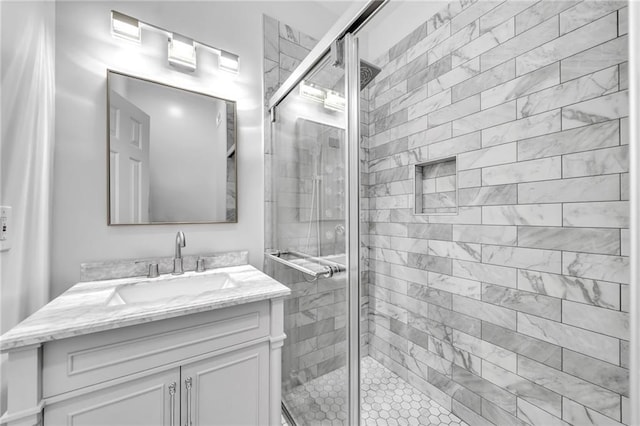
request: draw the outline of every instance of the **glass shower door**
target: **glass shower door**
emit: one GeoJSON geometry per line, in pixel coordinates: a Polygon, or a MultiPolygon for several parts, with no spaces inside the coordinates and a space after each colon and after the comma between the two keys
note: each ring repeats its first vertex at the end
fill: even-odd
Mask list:
{"type": "Polygon", "coordinates": [[[296,424],[348,424],[347,322],[346,225],[345,102],[345,71],[335,65],[328,54],[277,106],[274,121],[271,125],[271,182],[272,199],[271,222],[272,237],[267,242],[267,271],[293,291],[285,303],[285,331],[287,335],[282,352],[282,399],[285,410],[296,424]]]}

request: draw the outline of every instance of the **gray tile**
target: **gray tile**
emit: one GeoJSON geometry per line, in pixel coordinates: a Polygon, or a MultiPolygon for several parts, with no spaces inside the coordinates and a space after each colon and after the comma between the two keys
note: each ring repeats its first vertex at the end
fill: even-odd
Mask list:
{"type": "Polygon", "coordinates": [[[478,56],[468,61],[454,66],[453,63],[458,58],[454,56],[452,59],[452,70],[443,74],[436,78],[430,81],[427,85],[429,96],[436,94],[468,79],[476,75],[480,72],[480,60],[478,56]]]}
{"type": "Polygon", "coordinates": [[[451,31],[454,33],[476,20],[500,4],[500,1],[479,1],[472,4],[453,18],[451,21],[451,31]]]}
{"type": "Polygon", "coordinates": [[[510,143],[488,148],[465,152],[458,155],[457,164],[458,170],[464,170],[476,168],[492,166],[496,165],[516,162],[516,155],[517,143],[510,143]]]}
{"type": "Polygon", "coordinates": [[[599,254],[610,254],[615,255],[620,254],[620,234],[618,230],[610,229],[574,228],[542,227],[518,227],[518,246],[544,249],[576,251],[599,254]]]}
{"type": "Polygon", "coordinates": [[[624,173],[629,171],[629,152],[627,146],[621,146],[567,155],[563,156],[563,177],[573,177],[599,175],[618,173],[624,173]]]}
{"type": "Polygon", "coordinates": [[[408,261],[407,265],[411,267],[429,271],[447,274],[451,274],[451,259],[445,257],[441,257],[416,253],[408,253],[408,261]]]}
{"type": "Polygon", "coordinates": [[[625,228],[629,228],[629,205],[627,201],[619,201],[617,202],[607,202],[575,203],[565,204],[563,208],[563,226],[592,227],[625,228]]]}
{"type": "Polygon", "coordinates": [[[461,101],[452,104],[446,107],[441,108],[436,111],[430,113],[427,117],[427,122],[429,127],[434,127],[438,125],[452,121],[464,116],[471,114],[480,110],[480,96],[476,95],[467,98],[461,101]]]}
{"type": "Polygon", "coordinates": [[[450,37],[435,46],[427,51],[429,65],[432,64],[450,54],[451,52],[468,43],[479,36],[479,28],[477,22],[472,22],[456,33],[452,33],[450,37]]]}
{"type": "Polygon", "coordinates": [[[620,138],[618,120],[613,120],[593,125],[560,132],[525,140],[518,143],[518,157],[520,161],[525,160],[546,157],[607,147],[618,145],[620,138]]]}
{"type": "Polygon", "coordinates": [[[456,400],[452,400],[452,412],[459,417],[470,424],[477,426],[495,426],[492,422],[486,419],[479,414],[473,411],[463,404],[456,400]]]}
{"type": "Polygon", "coordinates": [[[620,309],[620,284],[588,279],[524,270],[519,270],[517,279],[518,283],[518,288],[521,289],[577,302],[614,309],[620,309]]]}
{"type": "Polygon", "coordinates": [[[523,205],[487,206],[482,206],[483,224],[491,225],[519,225],[542,226],[560,226],[562,223],[562,204],[525,204],[523,205]]]}
{"type": "Polygon", "coordinates": [[[482,336],[484,340],[503,347],[549,366],[560,369],[562,362],[562,347],[537,339],[500,327],[485,322],[482,325],[482,336]]]}
{"type": "Polygon", "coordinates": [[[516,245],[517,241],[517,228],[513,226],[508,227],[504,226],[476,225],[453,225],[453,232],[452,237],[454,241],[461,241],[488,244],[507,245],[516,245]]]}
{"type": "Polygon", "coordinates": [[[499,185],[495,186],[479,187],[461,189],[459,190],[458,201],[460,206],[489,205],[496,205],[517,204],[517,185],[499,185]]]}
{"type": "Polygon", "coordinates": [[[489,303],[465,297],[461,297],[455,294],[453,295],[453,310],[482,320],[511,330],[516,330],[516,310],[508,309],[489,303]]]}
{"type": "Polygon", "coordinates": [[[481,331],[481,321],[477,319],[464,314],[441,308],[434,305],[430,305],[428,315],[429,319],[441,324],[444,326],[459,330],[476,337],[480,337],[481,331]]]}
{"type": "Polygon", "coordinates": [[[410,92],[420,86],[422,86],[446,73],[451,70],[451,55],[447,55],[436,60],[435,62],[431,63],[423,69],[408,77],[407,82],[407,87],[410,92]]]}
{"type": "Polygon", "coordinates": [[[569,325],[526,314],[518,312],[518,318],[517,331],[521,333],[578,352],[612,363],[617,363],[619,359],[619,353],[618,340],[614,338],[569,325]]]}
{"type": "Polygon", "coordinates": [[[523,399],[518,399],[517,406],[517,417],[525,421],[529,424],[538,424],[548,426],[568,426],[570,425],[559,418],[551,415],[551,414],[535,405],[530,403],[523,399]]]}
{"type": "Polygon", "coordinates": [[[451,396],[453,400],[460,402],[477,413],[481,413],[481,397],[478,395],[470,391],[461,385],[450,379],[451,373],[447,376],[440,373],[433,368],[429,368],[428,373],[428,378],[429,382],[445,393],[451,396]]]}
{"type": "Polygon", "coordinates": [[[569,374],[573,375],[622,395],[629,396],[629,370],[569,350],[563,350],[563,371],[569,374]]]}
{"type": "MultiPolygon", "coordinates": [[[[482,107],[485,109],[538,91],[547,92],[541,89],[546,89],[552,86],[557,86],[560,82],[560,64],[558,62],[539,69],[504,83],[498,86],[483,92],[481,96],[482,107]]],[[[535,114],[536,112],[524,114],[519,113],[519,117],[524,115],[526,116],[535,114]]],[[[547,111],[554,108],[547,108],[537,112],[547,111]]],[[[518,108],[519,112],[523,109],[518,108]]]]}
{"type": "Polygon", "coordinates": [[[432,240],[446,240],[450,241],[452,238],[452,225],[446,224],[408,224],[408,235],[412,238],[420,238],[432,240]]]}
{"type": "Polygon", "coordinates": [[[527,30],[541,23],[578,3],[580,1],[568,1],[561,0],[557,1],[543,1],[539,2],[515,16],[516,22],[516,33],[518,34],[527,30]]]}
{"type": "Polygon", "coordinates": [[[583,2],[561,13],[560,14],[560,31],[562,35],[592,22],[603,16],[607,15],[611,12],[615,11],[619,8],[624,7],[627,3],[623,1],[608,1],[604,2],[583,2]]]}
{"type": "Polygon", "coordinates": [[[487,284],[483,284],[482,291],[482,300],[494,304],[521,312],[539,316],[557,321],[561,321],[561,300],[556,298],[545,296],[538,294],[505,287],[487,284]]]}
{"type": "MultiPolygon", "coordinates": [[[[582,101],[599,97],[614,92],[618,90],[618,66],[613,66],[597,72],[572,80],[548,88],[518,99],[517,105],[518,117],[525,117],[555,109],[582,101]]],[[[550,67],[557,67],[558,62],[541,69],[542,71],[550,67]]],[[[541,71],[539,70],[525,75],[532,75],[541,71]]]]}
{"type": "Polygon", "coordinates": [[[616,311],[609,309],[563,300],[562,305],[562,322],[568,324],[625,340],[630,340],[630,332],[629,313],[616,311]]]}
{"type": "Polygon", "coordinates": [[[427,22],[427,27],[428,35],[411,47],[407,48],[407,59],[410,61],[423,54],[445,40],[450,36],[450,25],[447,23],[432,31],[428,31],[429,25],[427,22]]]}
{"type": "Polygon", "coordinates": [[[550,157],[536,160],[522,161],[517,163],[484,168],[482,171],[482,181],[483,185],[494,185],[537,181],[558,179],[561,178],[561,162],[560,157],[550,157]]]}
{"type": "Polygon", "coordinates": [[[392,47],[389,51],[389,59],[392,60],[396,58],[413,46],[421,40],[427,35],[427,26],[426,22],[419,26],[392,47]]]}
{"type": "Polygon", "coordinates": [[[419,101],[413,104],[408,107],[408,118],[411,119],[436,111],[451,104],[451,92],[448,88],[447,90],[419,101]]]}
{"type": "MultiPolygon", "coordinates": [[[[547,138],[550,133],[560,132],[561,128],[561,109],[542,113],[482,130],[482,147],[498,145],[509,142],[536,137],[542,135],[547,138]]],[[[518,148],[521,150],[522,143],[518,143],[518,148]]],[[[519,161],[529,159],[519,157],[519,161]]]]}
{"type": "Polygon", "coordinates": [[[418,300],[430,303],[447,309],[451,309],[452,293],[431,288],[427,286],[413,283],[408,283],[408,296],[418,300]]]}
{"type": "Polygon", "coordinates": [[[582,403],[591,407],[597,411],[616,419],[620,419],[620,397],[614,393],[605,389],[569,375],[553,369],[523,357],[519,357],[519,361],[518,370],[521,375],[545,387],[569,397],[575,401],[582,403]]]}
{"type": "Polygon", "coordinates": [[[452,275],[463,278],[480,281],[484,283],[489,283],[496,284],[503,286],[515,288],[517,283],[516,269],[507,267],[485,264],[486,263],[469,262],[455,259],[452,263],[452,275]]]}
{"type": "Polygon", "coordinates": [[[497,265],[515,267],[545,272],[560,273],[561,269],[561,252],[557,251],[536,249],[522,248],[499,246],[483,246],[482,255],[482,262],[497,265]]]}
{"type": "Polygon", "coordinates": [[[512,18],[519,13],[525,10],[534,4],[534,1],[518,1],[516,2],[504,2],[502,3],[480,18],[480,32],[483,33],[490,31],[501,23],[512,18]]]}
{"type": "Polygon", "coordinates": [[[580,202],[595,201],[609,201],[618,200],[620,196],[620,180],[619,175],[605,175],[601,176],[557,180],[540,182],[524,183],[518,184],[518,202],[523,204],[532,203],[580,202]]]}
{"type": "Polygon", "coordinates": [[[498,405],[510,413],[516,414],[516,396],[495,385],[492,383],[457,366],[453,366],[453,379],[471,391],[498,405]]]}
{"type": "Polygon", "coordinates": [[[480,245],[470,243],[453,241],[431,240],[428,243],[429,254],[436,256],[445,257],[451,259],[455,259],[480,262],[481,258],[481,249],[480,245]]]}
{"type": "Polygon", "coordinates": [[[494,423],[498,425],[507,425],[505,424],[516,426],[528,426],[528,424],[522,420],[507,412],[496,405],[491,403],[486,400],[482,400],[482,415],[494,423]]]}
{"type": "Polygon", "coordinates": [[[568,398],[564,398],[563,403],[563,413],[566,421],[573,425],[598,426],[620,426],[623,424],[614,420],[610,417],[605,416],[568,398]]]}
{"type": "MultiPolygon", "coordinates": [[[[514,394],[520,399],[522,399],[539,407],[558,417],[562,416],[562,399],[560,395],[534,383],[507,370],[498,365],[488,362],[483,361],[483,368],[482,377],[498,386],[514,394]]],[[[499,424],[507,424],[505,423],[496,423],[499,424]]]]}
{"type": "Polygon", "coordinates": [[[619,37],[607,42],[593,47],[585,51],[576,54],[561,61],[561,74],[563,82],[569,80],[622,63],[628,60],[628,37],[619,37]]]}
{"type": "Polygon", "coordinates": [[[455,136],[483,129],[517,119],[516,118],[516,100],[510,102],[498,105],[488,109],[485,109],[479,112],[456,119],[452,124],[452,135],[455,136]]]}
{"type": "MultiPolygon", "coordinates": [[[[535,47],[542,45],[558,37],[559,31],[558,16],[554,16],[509,40],[485,53],[481,57],[481,69],[484,71],[517,57],[518,59],[524,53],[535,47]]],[[[520,70],[520,66],[518,66],[518,75],[523,74],[520,70]]]]}
{"type": "Polygon", "coordinates": [[[487,70],[483,68],[483,72],[452,87],[452,101],[457,102],[463,99],[477,94],[481,92],[511,79],[515,77],[515,59],[507,58],[504,63],[487,70]]]}
{"type": "Polygon", "coordinates": [[[478,58],[478,72],[480,66],[479,55],[493,48],[514,36],[514,22],[512,19],[503,22],[477,38],[452,52],[452,65],[455,67],[473,58],[478,58]]]}
{"type": "Polygon", "coordinates": [[[520,56],[516,60],[516,66],[518,75],[524,74],[592,47],[617,37],[617,13],[612,13],[604,17],[569,33],[529,51],[520,56]]]}
{"type": "Polygon", "coordinates": [[[569,129],[628,116],[629,112],[628,91],[620,92],[578,103],[567,107],[563,107],[562,114],[563,129],[569,129]]]}

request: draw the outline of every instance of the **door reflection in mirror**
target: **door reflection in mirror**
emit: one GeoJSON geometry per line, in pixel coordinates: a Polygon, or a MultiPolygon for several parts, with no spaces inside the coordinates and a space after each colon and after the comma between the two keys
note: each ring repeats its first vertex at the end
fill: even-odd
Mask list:
{"type": "Polygon", "coordinates": [[[154,82],[111,71],[108,71],[108,113],[109,211],[109,225],[134,224],[236,222],[237,213],[236,154],[236,107],[235,102],[154,82]]]}

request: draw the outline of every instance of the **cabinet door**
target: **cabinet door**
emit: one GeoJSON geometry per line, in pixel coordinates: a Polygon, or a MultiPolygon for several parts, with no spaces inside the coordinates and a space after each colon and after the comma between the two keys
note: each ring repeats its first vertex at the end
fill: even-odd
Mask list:
{"type": "Polygon", "coordinates": [[[176,426],[180,411],[179,403],[179,368],[174,368],[169,371],[116,385],[72,398],[61,402],[46,406],[44,412],[44,426],[92,426],[96,425],[113,426],[176,426]],[[175,394],[170,391],[171,383],[175,383],[175,394]],[[173,421],[170,420],[173,413],[173,421]]]}
{"type": "Polygon", "coordinates": [[[269,344],[264,343],[182,366],[181,371],[182,425],[199,426],[269,425],[269,344]]]}

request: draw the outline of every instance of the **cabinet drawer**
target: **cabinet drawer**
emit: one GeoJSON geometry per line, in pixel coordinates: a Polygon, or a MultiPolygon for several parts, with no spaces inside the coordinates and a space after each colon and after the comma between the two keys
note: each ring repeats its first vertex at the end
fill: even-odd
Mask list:
{"type": "Polygon", "coordinates": [[[48,397],[175,362],[252,340],[267,336],[269,332],[269,317],[268,302],[257,302],[203,313],[195,314],[97,333],[46,343],[43,350],[43,396],[48,397]]]}

